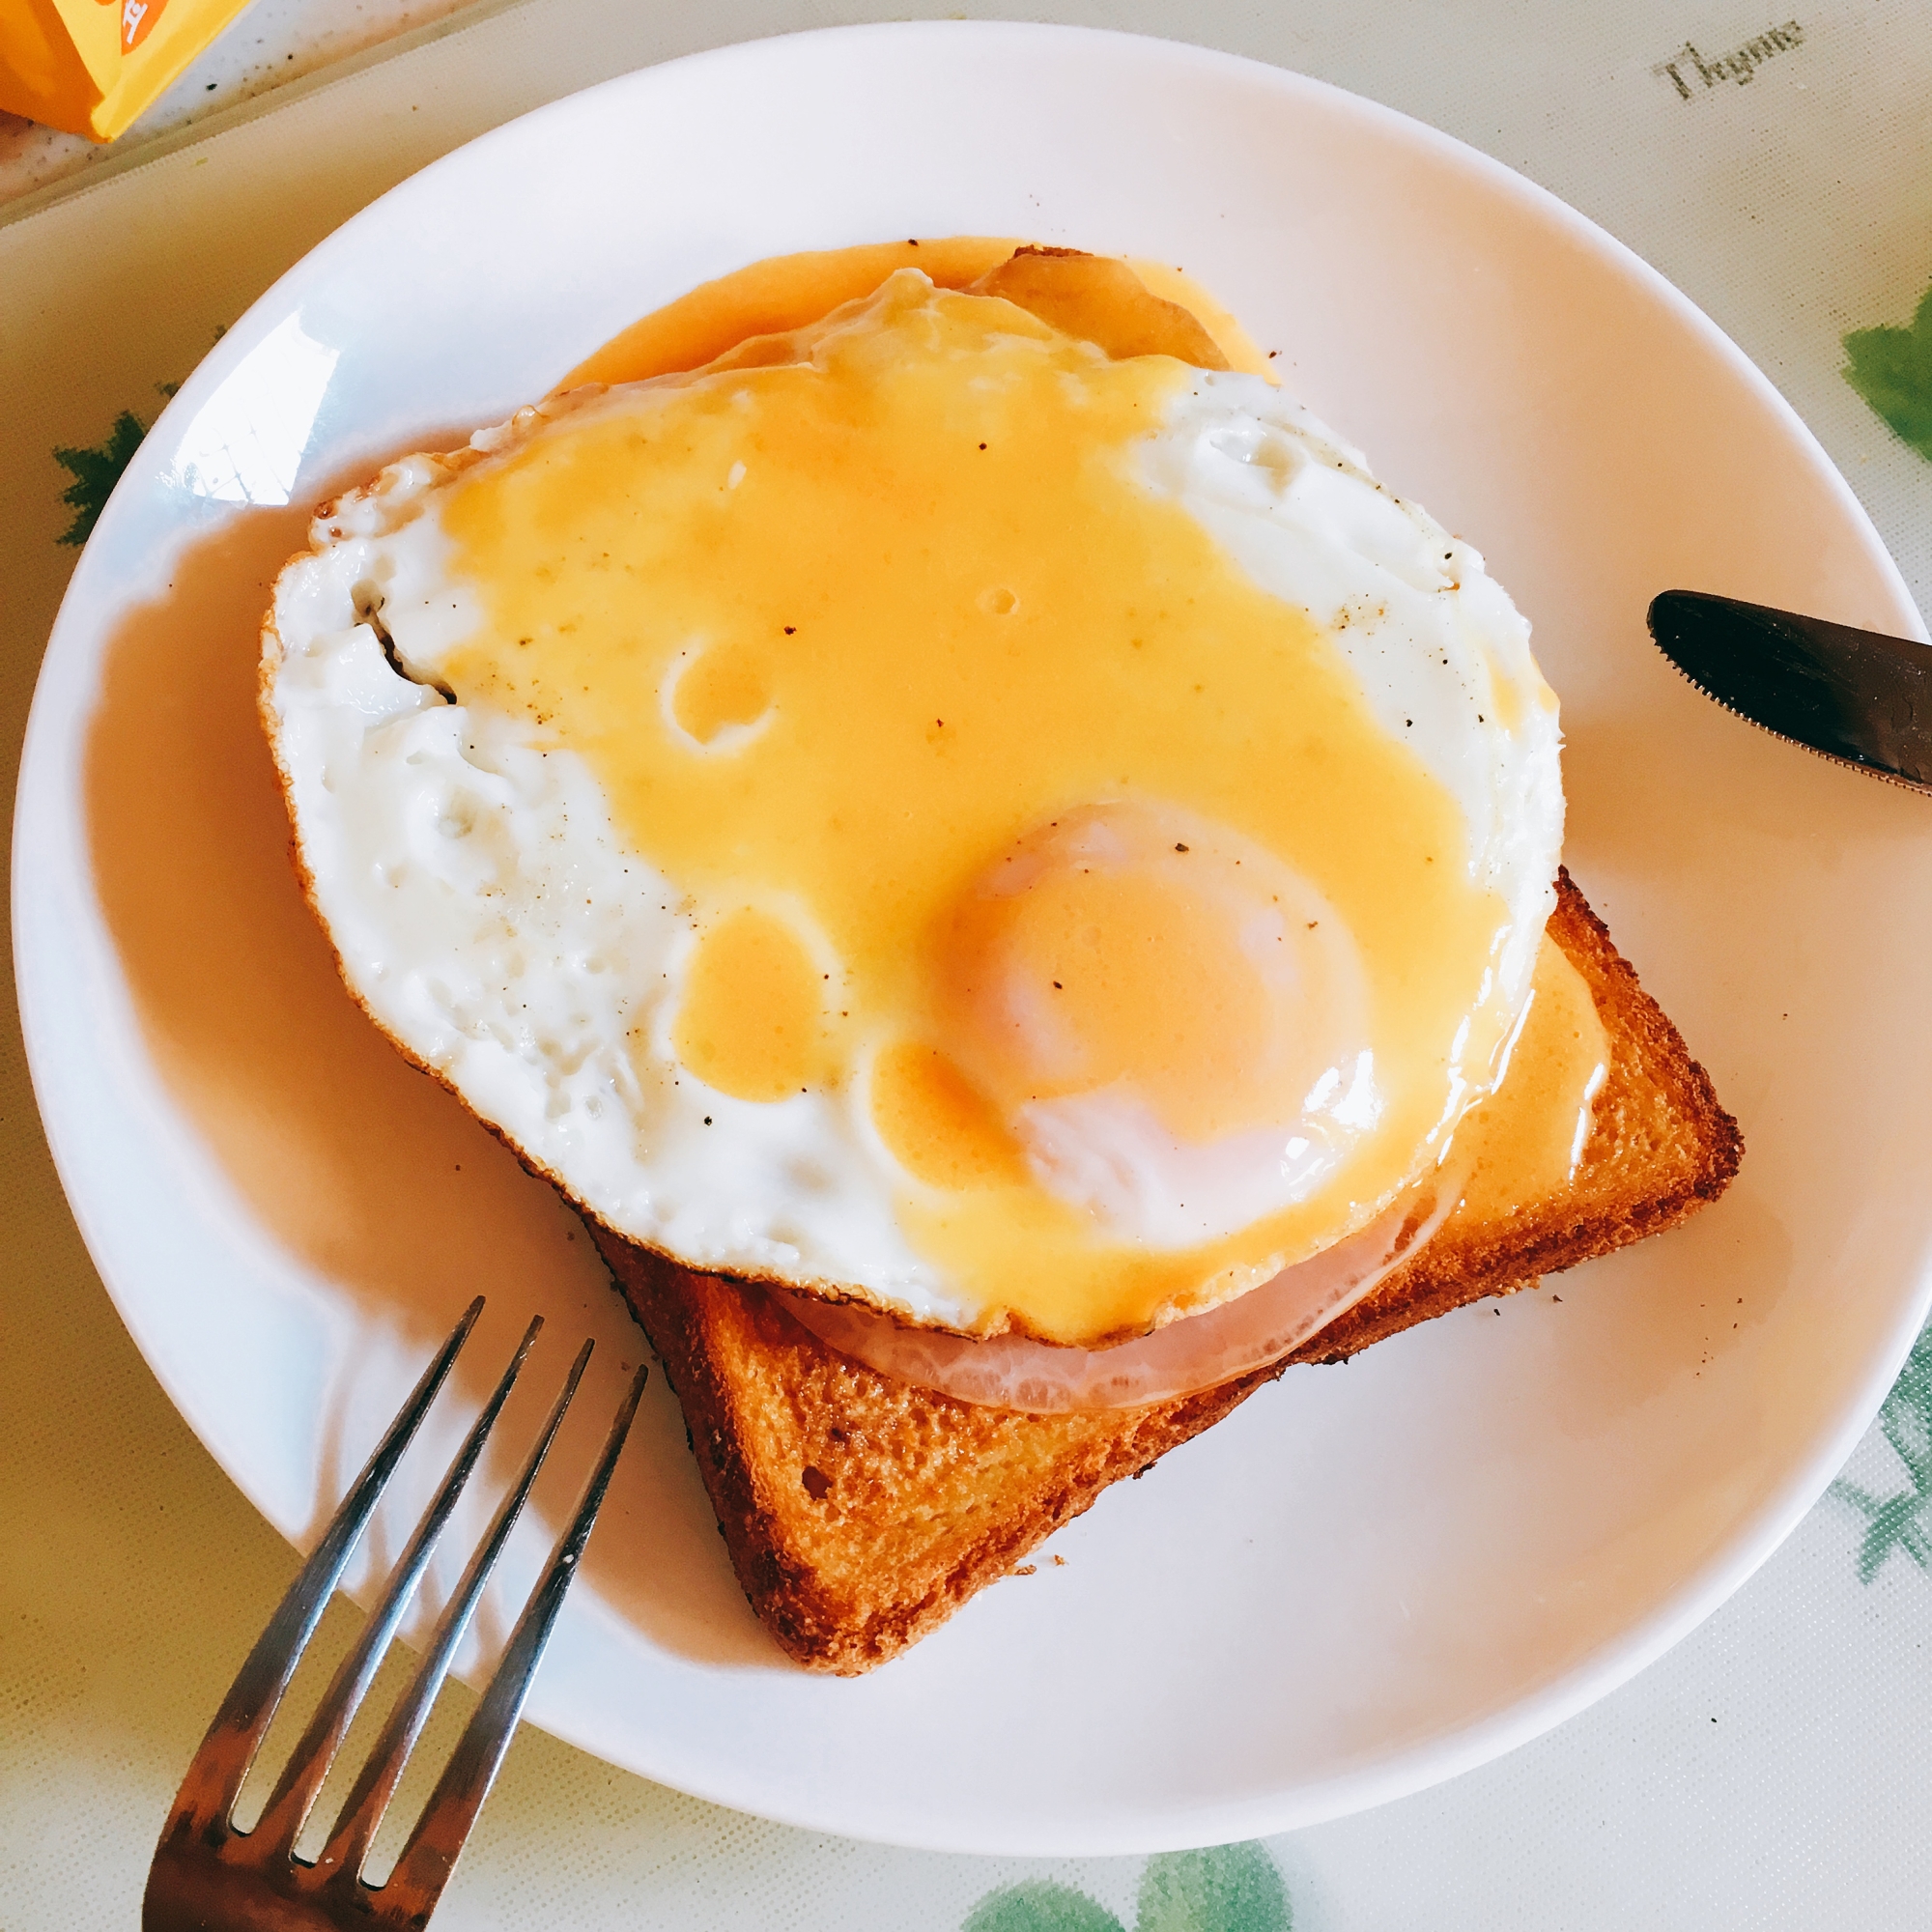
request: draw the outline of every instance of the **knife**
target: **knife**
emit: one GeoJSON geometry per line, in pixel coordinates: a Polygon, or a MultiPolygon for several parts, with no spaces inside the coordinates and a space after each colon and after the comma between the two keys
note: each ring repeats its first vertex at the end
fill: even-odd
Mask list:
{"type": "Polygon", "coordinates": [[[1726,708],[1769,732],[1886,781],[1932,793],[1932,645],[1705,593],[1670,590],[1653,599],[1647,620],[1654,641],[1692,685],[1726,708]]]}

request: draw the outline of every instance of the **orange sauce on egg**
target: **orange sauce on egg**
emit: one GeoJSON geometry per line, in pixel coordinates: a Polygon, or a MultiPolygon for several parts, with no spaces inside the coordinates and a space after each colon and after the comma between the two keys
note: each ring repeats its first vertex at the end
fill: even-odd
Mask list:
{"type": "MultiPolygon", "coordinates": [[[[708,374],[598,401],[459,480],[442,508],[461,574],[480,587],[490,621],[442,667],[462,699],[518,711],[589,760],[626,838],[699,909],[693,1003],[714,980],[748,1012],[768,998],[788,1016],[706,1058],[715,1024],[686,1029],[691,1069],[731,1093],[782,1094],[903,1045],[935,1053],[924,1079],[898,1079],[872,1118],[917,1178],[898,1203],[900,1225],[986,1319],[1061,1341],[1122,1334],[1236,1293],[1349,1232],[1397,1193],[1444,1107],[1458,1026],[1475,1012],[1463,1062],[1483,1066],[1508,1017],[1482,997],[1505,918],[1500,900],[1469,883],[1461,812],[1417,758],[1380,728],[1329,637],[1246,578],[1183,506],[1143,487],[1130,455],[1192,371],[1164,355],[1113,361],[1017,309],[900,276],[882,289],[864,326],[740,349],[708,374]],[[935,956],[952,908],[989,861],[1057,811],[1115,796],[1163,799],[1249,837],[1300,871],[1344,916],[1365,960],[1385,1113],[1328,1193],[1227,1237],[1170,1252],[1112,1238],[998,1157],[937,1048],[935,956]],[[782,903],[811,929],[706,961],[750,905],[782,903]],[[796,1017],[802,958],[836,959],[811,1024],[796,1017]]],[[[756,271],[640,325],[577,374],[629,373],[715,348],[750,315],[777,326],[892,261],[756,271]]],[[[947,269],[963,278],[998,244],[970,243],[947,269]]]]}
{"type": "MultiPolygon", "coordinates": [[[[916,268],[941,289],[963,290],[1005,263],[1024,244],[1009,238],[956,237],[888,242],[768,258],[700,285],[628,327],[570,371],[556,386],[559,391],[593,383],[613,384],[695,370],[756,337],[785,334],[818,322],[838,306],[871,295],[890,274],[902,268],[916,268]]],[[[1231,367],[1275,380],[1265,357],[1236,319],[1180,267],[1131,256],[1124,263],[1151,295],[1190,312],[1231,367]]]]}

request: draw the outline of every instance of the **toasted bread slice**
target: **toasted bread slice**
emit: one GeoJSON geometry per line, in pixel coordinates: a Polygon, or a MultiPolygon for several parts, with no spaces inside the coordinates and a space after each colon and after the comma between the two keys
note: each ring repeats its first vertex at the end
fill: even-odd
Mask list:
{"type": "Polygon", "coordinates": [[[1593,1131],[1567,1190],[1479,1221],[1455,1215],[1421,1253],[1288,1360],[1201,1394],[1135,1409],[1041,1415],[979,1407],[891,1378],[831,1350],[755,1284],[688,1270],[599,1229],[597,1239],[682,1404],[692,1444],[736,1572],[754,1609],[785,1651],[807,1667],[849,1675],[872,1668],[925,1634],[1120,1478],[1139,1474],[1295,1362],[1341,1360],[1382,1337],[1478,1298],[1512,1293],[1558,1270],[1669,1227],[1721,1192],[1739,1165],[1743,1142],[1706,1076],[1565,872],[1548,930],[1589,985],[1611,1047],[1607,1078],[1596,1100],[1593,1131]]]}

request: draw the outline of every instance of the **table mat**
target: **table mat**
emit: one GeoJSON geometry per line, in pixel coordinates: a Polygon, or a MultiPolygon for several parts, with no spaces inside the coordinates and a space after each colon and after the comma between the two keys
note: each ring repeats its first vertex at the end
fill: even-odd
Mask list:
{"type": "MultiPolygon", "coordinates": [[[[889,1850],[772,1826],[664,1791],[526,1728],[436,1921],[440,1927],[939,1928],[989,1932],[1321,1932],[1322,1928],[1914,1927],[1932,1921],[1932,1346],[1923,1343],[1840,1483],[1733,1602],[1639,1679],[1545,1739],[1429,1794],[1261,1844],[1160,1860],[990,1861],[889,1850]]],[[[1322,76],[1431,122],[1540,181],[1641,252],[1738,339],[1810,424],[1870,511],[1922,607],[1932,601],[1932,28],[1918,0],[1839,1],[1774,20],[1757,0],[1614,0],[1593,9],[1349,0],[1133,0],[1128,5],[946,8],[949,16],[1046,18],[1186,38],[1322,76]]],[[[7,799],[40,654],[90,513],[166,392],[273,277],[370,197],[477,132],[573,89],[657,59],[765,34],[926,11],[795,0],[733,0],[699,10],[653,0],[528,0],[489,9],[347,72],[325,73],[19,206],[0,225],[0,730],[7,799]]],[[[0,1029],[0,1179],[6,1234],[0,1322],[0,1932],[131,1924],[157,1824],[204,1723],[296,1563],[188,1435],[131,1347],[85,1257],[41,1139],[11,1007],[0,1029]]],[[[340,1649],[357,1619],[338,1605],[323,1647],[340,1649]]]]}

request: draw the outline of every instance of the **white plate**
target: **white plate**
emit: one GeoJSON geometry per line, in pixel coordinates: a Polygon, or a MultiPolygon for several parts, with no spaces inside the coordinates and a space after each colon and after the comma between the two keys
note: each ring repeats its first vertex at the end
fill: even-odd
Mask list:
{"type": "Polygon", "coordinates": [[[279,1529],[308,1539],[430,1346],[479,1287],[493,1309],[464,1375],[473,1393],[533,1305],[554,1315],[533,1379],[550,1384],[586,1327],[606,1344],[543,1505],[554,1524],[639,1344],[569,1217],[439,1091],[404,1067],[347,1003],[283,863],[284,827],[251,719],[253,633],[268,575],[300,539],[304,506],[388,455],[505,415],[630,320],[696,282],[766,254],[913,234],[1009,233],[1179,262],[1245,318],[1291,387],[1491,559],[1530,616],[1570,733],[1571,866],[1744,1122],[1749,1153],[1728,1197],[1687,1228],[1514,1300],[1428,1324],[1338,1370],[1300,1369],[1055,1539],[1065,1563],[994,1587],[904,1659],[856,1683],[786,1667],[738,1596],[668,1397],[657,1387],[530,1705],[545,1727],[653,1778],[775,1818],[912,1845],[983,1852],[1129,1852],[1265,1833],[1413,1791],[1536,1735],[1619,1684],[1710,1611],[1790,1530],[1862,1430],[1924,1313],[1932,1240],[1932,819],[1925,805],[1749,732],[1679,683],[1644,637],[1647,597],[1687,584],[1916,634],[1910,598],[1846,487],[1773,389],[1699,314],[1618,244],[1518,177],[1421,126],[1306,79],[1179,45],[1065,29],[941,24],[842,30],[729,49],[626,77],[516,122],[423,172],[351,222],[264,297],[182,389],[125,476],[75,575],[42,673],[20,785],[15,868],[17,968],[35,1077],[60,1168],[91,1249],[139,1346],[199,1436],[279,1529]]]}

